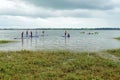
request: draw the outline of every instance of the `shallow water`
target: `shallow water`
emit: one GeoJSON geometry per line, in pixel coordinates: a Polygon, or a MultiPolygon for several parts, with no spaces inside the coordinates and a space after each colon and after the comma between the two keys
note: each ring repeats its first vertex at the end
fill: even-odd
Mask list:
{"type": "MultiPolygon", "coordinates": [[[[82,51],[99,51],[103,50],[110,49],[120,48],[120,41],[114,39],[112,38],[119,37],[120,37],[120,31],[118,30],[67,30],[67,32],[69,32],[71,36],[70,38],[61,37],[64,35],[64,30],[45,30],[45,37],[39,35],[42,35],[42,30],[32,30],[33,34],[34,35],[32,36],[37,35],[41,37],[34,38],[18,39],[13,39],[16,38],[21,38],[21,32],[24,32],[24,36],[25,36],[26,30],[0,30],[0,39],[3,40],[14,40],[19,41],[14,43],[0,44],[0,50],[6,51],[9,50],[24,50],[22,49],[31,50],[65,50],[82,51]],[[88,34],[89,32],[92,33],[98,32],[98,34],[88,34]],[[85,33],[82,33],[83,32],[85,33]]],[[[30,30],[29,33],[30,35],[30,30]]]]}

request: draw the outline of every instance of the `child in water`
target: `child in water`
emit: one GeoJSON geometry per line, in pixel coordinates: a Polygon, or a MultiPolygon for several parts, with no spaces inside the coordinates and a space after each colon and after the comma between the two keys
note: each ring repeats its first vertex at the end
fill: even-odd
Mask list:
{"type": "Polygon", "coordinates": [[[70,38],[70,34],[68,33],[67,37],[70,38]]]}

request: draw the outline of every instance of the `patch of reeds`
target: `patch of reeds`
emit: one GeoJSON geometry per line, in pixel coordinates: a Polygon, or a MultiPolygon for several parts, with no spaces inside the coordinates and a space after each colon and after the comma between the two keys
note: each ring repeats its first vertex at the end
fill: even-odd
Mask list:
{"type": "Polygon", "coordinates": [[[120,37],[115,37],[117,38],[113,38],[119,40],[120,40],[120,37]]]}
{"type": "Polygon", "coordinates": [[[17,41],[5,40],[0,40],[0,44],[8,43],[15,42],[17,41]]]}

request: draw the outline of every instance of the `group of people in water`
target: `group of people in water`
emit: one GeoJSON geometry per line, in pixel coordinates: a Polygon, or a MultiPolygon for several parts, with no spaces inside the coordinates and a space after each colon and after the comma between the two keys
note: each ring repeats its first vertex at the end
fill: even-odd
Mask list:
{"type": "MultiPolygon", "coordinates": [[[[98,32],[87,32],[89,33],[85,33],[89,35],[95,34],[98,34],[98,32]]],[[[79,32],[82,34],[86,34],[84,33],[86,32],[79,32]]]]}
{"type": "Polygon", "coordinates": [[[70,34],[66,31],[65,30],[64,37],[66,37],[70,38],[70,34]]]}
{"type": "MultiPolygon", "coordinates": [[[[26,34],[26,36],[24,36],[24,32],[21,33],[21,38],[26,37],[31,37],[32,39],[33,35],[33,33],[34,32],[30,31],[30,36],[28,31],[27,29],[26,34]]],[[[64,35],[65,39],[66,37],[70,38],[70,34],[65,30],[64,35]]],[[[40,36],[44,36],[45,32],[46,31],[42,31],[42,35],[40,36]]],[[[36,35],[37,37],[37,33],[36,31],[36,35]]]]}
{"type": "MultiPolygon", "coordinates": [[[[27,30],[26,32],[26,37],[33,37],[33,34],[31,30],[30,32],[30,36],[27,30]]],[[[21,35],[22,39],[24,36],[24,32],[22,32],[21,35]]]]}

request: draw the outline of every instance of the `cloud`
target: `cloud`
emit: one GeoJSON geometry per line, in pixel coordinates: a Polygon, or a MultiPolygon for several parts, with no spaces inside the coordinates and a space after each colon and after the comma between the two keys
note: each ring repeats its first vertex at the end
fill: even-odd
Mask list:
{"type": "Polygon", "coordinates": [[[40,18],[56,17],[82,17],[87,18],[100,16],[98,14],[101,13],[103,14],[103,12],[96,10],[90,10],[92,11],[85,9],[77,9],[71,10],[67,9],[69,10],[50,9],[42,7],[38,7],[28,4],[24,2],[18,1],[20,0],[16,1],[12,0],[12,1],[5,0],[1,0],[3,1],[0,8],[0,15],[3,15],[10,16],[8,15],[13,16],[23,16],[27,17],[40,18]],[[5,5],[10,4],[7,6],[5,5]],[[96,14],[97,13],[97,16],[96,14]]]}
{"type": "Polygon", "coordinates": [[[114,7],[114,5],[113,5],[111,0],[22,0],[25,1],[36,6],[44,7],[48,8],[57,9],[92,9],[107,10],[115,8],[114,7]]]}
{"type": "Polygon", "coordinates": [[[120,21],[119,17],[120,19],[120,1],[116,0],[0,0],[0,26],[6,26],[10,27],[15,26],[20,26],[24,28],[25,26],[28,27],[34,28],[35,27],[87,27],[112,26],[120,26],[119,21],[120,21]]]}
{"type": "Polygon", "coordinates": [[[17,16],[21,16],[36,17],[48,17],[53,15],[51,14],[49,14],[47,13],[51,13],[51,11],[43,8],[38,8],[34,6],[30,5],[28,5],[25,3],[18,0],[19,1],[10,0],[12,1],[8,0],[2,0],[0,4],[0,15],[4,15],[17,16]]]}
{"type": "Polygon", "coordinates": [[[13,1],[15,0],[10,1],[6,0],[1,0],[3,1],[2,3],[4,4],[1,4],[0,11],[0,15],[4,15],[17,16],[33,17],[37,18],[38,17],[42,18],[53,17],[62,17],[60,16],[67,17],[91,17],[91,15],[88,10],[78,10],[80,9],[76,10],[78,9],[72,10],[62,10],[48,9],[41,7],[37,7],[29,4],[27,5],[26,3],[19,1],[13,1]],[[7,5],[9,6],[6,6],[7,5]]]}
{"type": "Polygon", "coordinates": [[[89,0],[50,0],[52,1],[48,0],[49,1],[45,0],[1,0],[0,7],[0,15],[4,15],[17,16],[21,16],[39,18],[57,17],[77,17],[81,18],[82,17],[87,18],[94,17],[98,18],[96,17],[102,17],[107,16],[106,11],[115,9],[115,7],[111,2],[115,3],[113,4],[117,4],[117,2],[116,1],[112,2],[114,1],[108,0],[98,0],[100,1],[92,0],[93,1],[89,0]]]}
{"type": "Polygon", "coordinates": [[[47,20],[39,18],[35,19],[37,18],[24,17],[20,16],[13,16],[15,17],[11,16],[5,16],[7,15],[3,16],[0,16],[0,27],[3,28],[1,27],[14,28],[32,28],[43,27],[41,26],[45,27],[49,24],[47,20]],[[46,26],[43,26],[44,25],[46,26]]]}
{"type": "Polygon", "coordinates": [[[0,28],[5,28],[3,27],[8,28],[88,28],[103,27],[118,27],[119,25],[119,21],[117,22],[116,20],[112,21],[113,20],[108,20],[96,18],[80,18],[66,17],[68,18],[64,17],[59,17],[53,18],[55,17],[51,18],[52,17],[48,18],[39,18],[35,19],[37,18],[32,18],[17,16],[1,16],[0,19],[0,28]]]}

